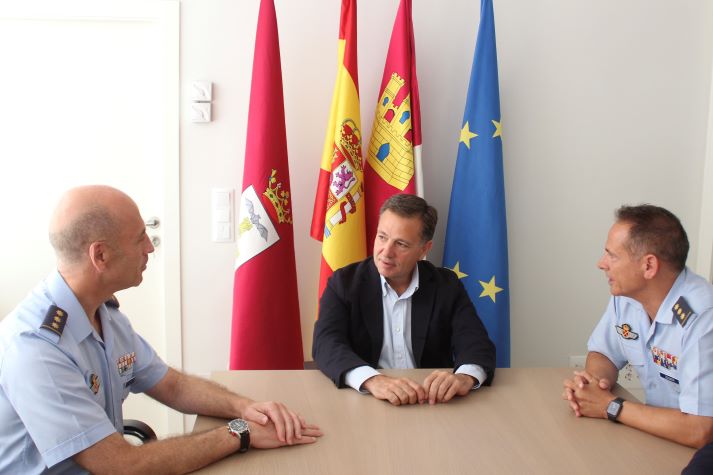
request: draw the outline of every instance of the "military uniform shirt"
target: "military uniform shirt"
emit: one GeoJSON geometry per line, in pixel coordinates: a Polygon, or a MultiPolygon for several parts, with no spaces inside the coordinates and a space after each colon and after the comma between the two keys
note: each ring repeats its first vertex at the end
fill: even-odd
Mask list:
{"type": "Polygon", "coordinates": [[[588,350],[605,354],[619,370],[628,362],[635,370],[644,388],[648,405],[678,409],[685,413],[713,417],[713,286],[703,278],[686,268],[680,273],[660,307],[652,323],[642,305],[633,299],[625,297],[612,297],[604,315],[596,327],[588,342],[588,350]]]}
{"type": "Polygon", "coordinates": [[[127,318],[117,308],[105,304],[99,307],[103,338],[94,330],[78,300],[56,270],[36,287],[24,301],[0,323],[0,420],[3,426],[0,432],[0,473],[79,473],[84,471],[70,457],[116,432],[123,433],[122,403],[130,391],[135,393],[147,391],[163,378],[168,368],[146,341],[134,332],[127,318]],[[68,314],[61,335],[42,326],[49,309],[53,304],[68,314]]]}

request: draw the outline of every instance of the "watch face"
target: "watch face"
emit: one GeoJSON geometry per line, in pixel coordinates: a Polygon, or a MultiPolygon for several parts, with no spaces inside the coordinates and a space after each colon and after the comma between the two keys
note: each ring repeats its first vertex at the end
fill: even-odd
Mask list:
{"type": "Polygon", "coordinates": [[[245,420],[241,419],[235,419],[231,421],[230,420],[229,425],[230,429],[236,433],[240,434],[241,433],[245,432],[249,432],[249,428],[247,423],[245,420]]]}
{"type": "Polygon", "coordinates": [[[607,415],[610,420],[616,420],[620,412],[623,401],[617,399],[610,401],[607,407],[607,415]]]}

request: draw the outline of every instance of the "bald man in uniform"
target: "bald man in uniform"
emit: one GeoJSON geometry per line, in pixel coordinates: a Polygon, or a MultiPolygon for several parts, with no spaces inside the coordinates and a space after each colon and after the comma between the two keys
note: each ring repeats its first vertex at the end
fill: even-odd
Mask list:
{"type": "Polygon", "coordinates": [[[145,340],[135,333],[112,294],[120,290],[139,285],[153,247],[136,204],[123,192],[107,186],[83,186],[68,191],[61,199],[51,220],[49,236],[57,257],[57,268],[0,323],[0,419],[4,422],[0,435],[0,473],[34,473],[134,471],[144,473],[183,473],[192,471],[238,451],[243,452],[249,447],[267,448],[314,442],[322,432],[279,402],[256,402],[203,379],[187,375],[168,367],[145,340]],[[233,419],[228,425],[210,431],[153,442],[135,448],[123,439],[122,402],[130,392],[142,392],[181,412],[233,419]]]}

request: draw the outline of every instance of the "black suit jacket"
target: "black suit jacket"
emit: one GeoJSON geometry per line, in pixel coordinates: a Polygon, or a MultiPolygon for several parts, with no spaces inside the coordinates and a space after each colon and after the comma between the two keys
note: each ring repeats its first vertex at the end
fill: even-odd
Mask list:
{"type": "MultiPolygon", "coordinates": [[[[345,386],[344,377],[349,370],[365,365],[377,368],[383,341],[383,308],[380,276],[372,258],[339,269],[331,276],[320,300],[319,317],[315,324],[312,354],[320,370],[340,388],[345,386]]],[[[419,261],[419,288],[412,296],[411,325],[412,352],[418,368],[437,368],[452,367],[456,369],[463,364],[478,364],[487,372],[486,386],[492,382],[495,366],[495,349],[463,285],[451,270],[436,267],[426,261],[419,261]]]]}

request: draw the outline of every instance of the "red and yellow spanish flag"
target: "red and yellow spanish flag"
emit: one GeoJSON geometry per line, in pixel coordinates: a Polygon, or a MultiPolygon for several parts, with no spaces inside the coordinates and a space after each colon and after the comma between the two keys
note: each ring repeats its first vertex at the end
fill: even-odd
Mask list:
{"type": "Polygon", "coordinates": [[[399,193],[409,193],[423,196],[423,189],[420,152],[421,148],[420,105],[416,71],[415,46],[412,19],[412,0],[401,0],[393,28],[372,129],[372,133],[367,152],[367,161],[365,170],[367,241],[371,247],[375,238],[381,204],[391,195],[399,193]]]}
{"type": "Polygon", "coordinates": [[[356,0],[342,0],[338,54],[338,68],[321,163],[310,235],[323,243],[320,275],[319,296],[320,298],[328,279],[335,270],[366,257],[363,169],[357,64],[356,0]]]}
{"type": "Polygon", "coordinates": [[[273,0],[261,0],[259,13],[253,65],[242,190],[239,206],[237,254],[235,264],[232,331],[231,336],[230,369],[303,369],[303,357],[295,259],[288,160],[284,112],[282,79],[276,15],[273,0]]]}

